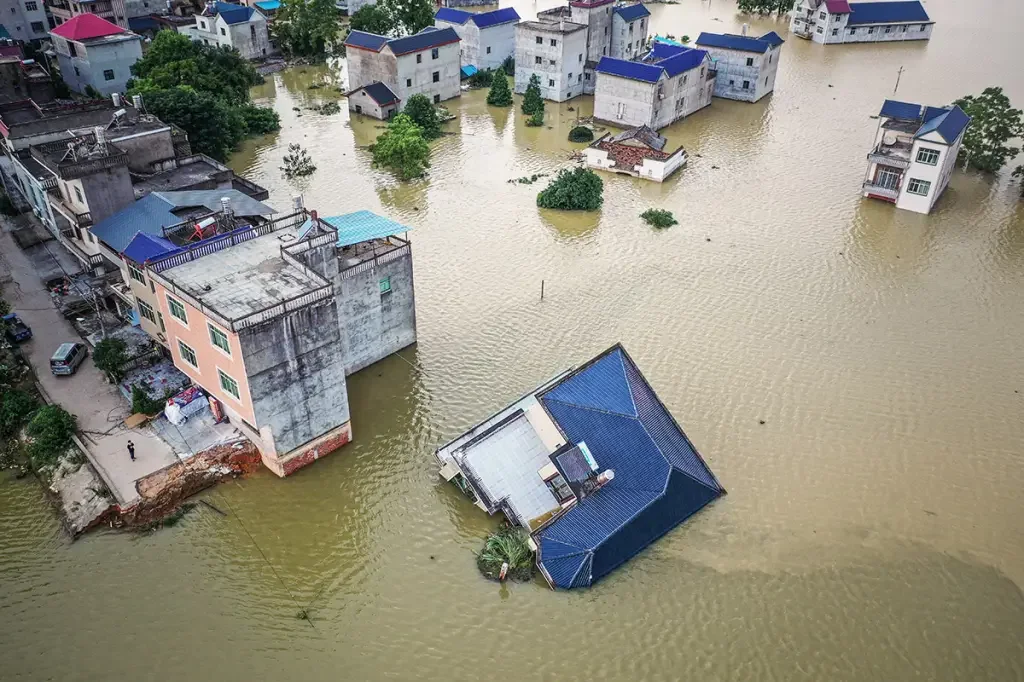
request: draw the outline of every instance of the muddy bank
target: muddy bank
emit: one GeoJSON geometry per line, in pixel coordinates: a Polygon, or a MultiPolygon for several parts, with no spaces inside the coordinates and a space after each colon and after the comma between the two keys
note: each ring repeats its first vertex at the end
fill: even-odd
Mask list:
{"type": "Polygon", "coordinates": [[[40,477],[52,495],[64,525],[70,534],[75,537],[100,524],[115,511],[113,496],[98,474],[82,453],[77,449],[60,459],[56,467],[44,472],[39,472],[40,477]]]}

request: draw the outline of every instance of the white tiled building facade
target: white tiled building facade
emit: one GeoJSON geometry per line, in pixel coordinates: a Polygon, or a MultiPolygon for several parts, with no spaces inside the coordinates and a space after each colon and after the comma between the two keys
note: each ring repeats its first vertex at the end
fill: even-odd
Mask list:
{"type": "Polygon", "coordinates": [[[864,42],[890,42],[930,39],[934,23],[918,0],[850,3],[846,0],[798,0],[791,14],[790,31],[795,35],[823,44],[857,43],[864,42]]]}

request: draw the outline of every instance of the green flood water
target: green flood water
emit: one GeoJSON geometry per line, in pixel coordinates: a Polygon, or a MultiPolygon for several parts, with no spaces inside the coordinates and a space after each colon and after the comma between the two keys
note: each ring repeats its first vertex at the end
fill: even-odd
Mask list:
{"type": "MultiPolygon", "coordinates": [[[[1014,0],[930,0],[926,8],[938,23],[931,43],[829,47],[787,39],[775,94],[755,104],[722,101],[667,130],[671,145],[685,144],[691,164],[664,185],[605,175],[605,206],[594,214],[561,215],[536,209],[537,186],[508,184],[507,179],[558,170],[577,147],[565,139],[575,117],[591,112],[589,98],[548,106],[547,129],[525,128],[519,112],[489,109],[480,91],[446,103],[457,117],[434,147],[430,178],[403,185],[371,167],[367,147],[380,131],[380,122],[309,111],[336,94],[311,82],[345,83],[343,65],[297,68],[271,76],[254,94],[281,112],[282,132],[247,144],[230,160],[233,167],[271,190],[270,204],[285,210],[296,192],[323,215],[370,208],[409,225],[415,258],[419,343],[349,380],[355,442],[284,481],[265,472],[206,493],[227,517],[201,507],[173,528],[142,536],[100,531],[69,543],[36,482],[0,477],[0,676],[5,680],[248,680],[561,679],[618,680],[1024,680],[1024,287],[1024,205],[1008,181],[958,172],[931,217],[902,212],[858,195],[880,105],[904,67],[898,97],[937,105],[997,83],[1024,106],[1024,77],[1017,42],[1024,6],[1014,0]],[[433,448],[567,366],[583,361],[617,341],[622,341],[730,493],[590,590],[554,593],[541,583],[497,585],[478,576],[472,554],[495,523],[437,477],[433,448]],[[290,142],[303,143],[319,168],[311,178],[289,183],[277,169],[290,142]],[[637,218],[648,206],[671,209],[681,225],[655,232],[637,218]]],[[[725,0],[652,6],[655,31],[695,36],[702,30],[738,32],[742,19],[725,0]]],[[[751,29],[787,34],[784,23],[764,18],[751,29]]],[[[516,4],[524,19],[555,3],[516,4]]]]}

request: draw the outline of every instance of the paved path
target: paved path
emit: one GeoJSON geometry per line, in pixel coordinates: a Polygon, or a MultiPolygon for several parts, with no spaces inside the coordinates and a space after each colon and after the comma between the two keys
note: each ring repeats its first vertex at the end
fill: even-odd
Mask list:
{"type": "MultiPolygon", "coordinates": [[[[3,217],[0,233],[0,256],[5,262],[3,266],[9,269],[14,282],[3,285],[3,297],[11,303],[14,311],[33,329],[33,339],[23,344],[22,348],[40,383],[50,399],[76,415],[90,459],[121,505],[129,504],[138,497],[134,483],[137,479],[177,461],[171,449],[150,430],[127,430],[119,421],[130,412],[129,406],[114,386],[108,383],[93,363],[91,354],[72,377],[55,377],[49,370],[49,358],[61,342],[82,341],[70,323],[60,316],[31,263],[12,238],[10,231],[13,225],[10,218],[3,217]],[[136,461],[131,461],[126,448],[129,439],[136,444],[136,461]]],[[[54,241],[46,243],[51,250],[64,248],[54,241]]]]}

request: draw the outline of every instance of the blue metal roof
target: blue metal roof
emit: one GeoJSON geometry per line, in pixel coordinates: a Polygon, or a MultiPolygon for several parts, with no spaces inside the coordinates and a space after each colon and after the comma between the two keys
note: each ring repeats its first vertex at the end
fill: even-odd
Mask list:
{"type": "Polygon", "coordinates": [[[759,40],[767,42],[774,47],[781,45],[785,42],[776,32],[772,31],[760,37],[759,40]]]}
{"type": "Polygon", "coordinates": [[[938,133],[947,144],[953,144],[969,124],[972,119],[955,104],[951,109],[925,122],[914,136],[918,138],[934,131],[938,133]]]}
{"type": "Polygon", "coordinates": [[[921,117],[922,106],[918,104],[886,99],[880,112],[879,115],[884,117],[908,120],[919,120],[921,117]]]}
{"type": "Polygon", "coordinates": [[[473,13],[453,8],[441,7],[434,16],[434,19],[462,25],[466,23],[473,13]]]}
{"type": "Polygon", "coordinates": [[[281,4],[280,0],[264,0],[255,2],[256,7],[262,10],[267,11],[275,11],[281,8],[281,4]]]}
{"type": "Polygon", "coordinates": [[[718,34],[706,32],[702,32],[694,43],[703,46],[760,53],[764,53],[773,45],[770,41],[758,38],[729,34],[718,34]]]}
{"type": "Polygon", "coordinates": [[[599,73],[604,73],[631,79],[654,83],[662,76],[663,69],[658,66],[603,56],[595,69],[599,73]]]}
{"type": "Polygon", "coordinates": [[[421,32],[410,36],[388,40],[387,44],[395,55],[402,55],[424,50],[459,41],[459,36],[452,27],[421,32]]]}
{"type": "Polygon", "coordinates": [[[462,78],[468,78],[476,74],[478,70],[476,66],[467,64],[461,67],[461,74],[462,78]]]}
{"type": "Polygon", "coordinates": [[[379,52],[388,41],[387,37],[362,31],[352,30],[349,34],[344,43],[346,46],[364,48],[379,52]]]}
{"type": "Polygon", "coordinates": [[[539,548],[539,563],[556,587],[571,588],[591,585],[725,492],[621,346],[615,346],[537,397],[572,444],[584,441],[601,470],[614,470],[614,478],[582,500],[535,535],[539,548]]]}
{"type": "Polygon", "coordinates": [[[115,252],[122,253],[136,235],[141,232],[161,236],[163,227],[178,224],[181,220],[170,211],[176,207],[171,202],[166,200],[158,193],[151,193],[92,227],[91,232],[115,252]]]}
{"type": "Polygon", "coordinates": [[[673,56],[687,50],[692,49],[680,44],[675,44],[659,40],[655,40],[652,44],[648,57],[652,58],[657,61],[673,56]]]}
{"type": "Polygon", "coordinates": [[[641,3],[636,4],[616,7],[614,11],[627,22],[631,22],[642,18],[650,16],[650,11],[641,3]]]}
{"type": "MultiPolygon", "coordinates": [[[[367,210],[363,210],[341,215],[320,218],[338,231],[337,247],[343,247],[374,239],[389,237],[408,232],[411,228],[367,210]]],[[[304,235],[312,225],[308,218],[300,230],[300,237],[304,235]]]]}
{"type": "Polygon", "coordinates": [[[163,237],[142,232],[137,232],[121,255],[135,263],[142,264],[151,259],[157,258],[177,250],[177,246],[163,237]]]}
{"type": "Polygon", "coordinates": [[[943,107],[939,107],[925,106],[924,117],[924,121],[927,122],[931,120],[936,117],[946,113],[950,109],[943,107]]]}
{"type": "Polygon", "coordinates": [[[485,12],[472,14],[471,19],[480,29],[512,22],[519,22],[520,16],[515,9],[510,7],[485,12]]]}
{"type": "Polygon", "coordinates": [[[900,23],[932,23],[922,4],[916,0],[910,1],[897,1],[850,3],[851,13],[848,20],[848,25],[900,23]]]}
{"type": "Polygon", "coordinates": [[[255,11],[250,7],[223,2],[216,2],[213,8],[213,13],[221,16],[227,24],[232,25],[248,21],[255,11]]]}
{"type": "Polygon", "coordinates": [[[673,77],[679,74],[697,67],[703,62],[707,54],[706,50],[690,49],[657,62],[656,66],[663,67],[669,77],[673,77]]]}
{"type": "Polygon", "coordinates": [[[159,30],[159,25],[155,19],[151,16],[142,16],[140,17],[132,17],[128,18],[128,24],[130,29],[137,32],[149,30],[159,30]]]}

